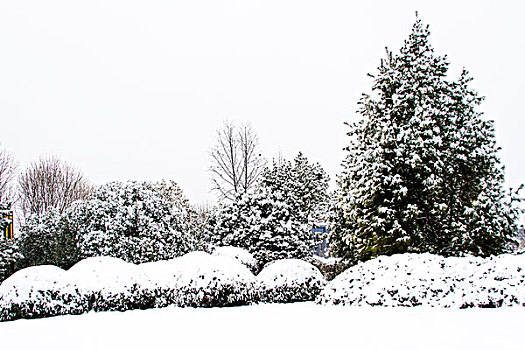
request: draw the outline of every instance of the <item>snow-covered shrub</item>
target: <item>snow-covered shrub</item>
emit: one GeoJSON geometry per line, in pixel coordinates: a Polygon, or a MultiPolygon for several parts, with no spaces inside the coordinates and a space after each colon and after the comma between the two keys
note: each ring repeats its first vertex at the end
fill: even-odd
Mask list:
{"type": "Polygon", "coordinates": [[[17,269],[23,268],[36,265],[52,265],[67,269],[76,263],[81,260],[80,253],[77,243],[76,233],[70,230],[66,214],[54,209],[38,214],[34,214],[26,217],[24,222],[20,228],[20,236],[17,241],[22,258],[17,261],[17,269]]]}
{"type": "Polygon", "coordinates": [[[253,272],[257,269],[258,264],[256,260],[252,254],[246,250],[242,248],[229,246],[221,246],[223,247],[218,247],[213,251],[212,256],[222,256],[237,260],[239,262],[245,266],[253,272]]]}
{"type": "Polygon", "coordinates": [[[83,296],[90,301],[90,308],[96,311],[100,311],[117,310],[121,311],[140,308],[145,308],[152,307],[152,303],[145,290],[148,284],[148,279],[134,264],[128,263],[120,259],[111,257],[91,257],[83,260],[76,264],[67,271],[68,276],[70,280],[75,282],[83,296]]]}
{"type": "Polygon", "coordinates": [[[67,272],[55,266],[47,265],[42,265],[25,268],[17,272],[4,281],[0,286],[0,321],[11,320],[21,318],[34,318],[70,314],[79,314],[88,310],[89,306],[88,300],[84,294],[80,292],[75,284],[69,280],[67,272]]]}
{"type": "Polygon", "coordinates": [[[522,286],[525,281],[525,256],[506,254],[495,256],[495,257],[483,259],[479,258],[472,258],[466,261],[462,258],[448,258],[446,264],[445,268],[457,270],[458,288],[456,288],[455,298],[448,303],[450,306],[461,304],[462,307],[493,307],[517,305],[525,306],[525,288],[522,286]],[[462,276],[466,278],[461,279],[462,276]]]}
{"type": "Polygon", "coordinates": [[[287,303],[292,302],[314,300],[326,284],[326,281],[319,270],[310,263],[297,259],[282,259],[270,263],[256,276],[259,283],[259,289],[260,301],[265,302],[287,303]]]}
{"type": "Polygon", "coordinates": [[[522,286],[525,279],[525,259],[519,256],[505,255],[491,258],[461,257],[446,258],[426,253],[428,254],[402,254],[390,256],[383,256],[351,267],[326,286],[317,299],[317,303],[353,305],[412,306],[420,305],[446,307],[494,307],[516,305],[525,305],[525,291],[522,286]]]}
{"type": "Polygon", "coordinates": [[[0,283],[9,276],[12,272],[12,268],[15,263],[22,257],[19,251],[18,245],[14,241],[0,238],[0,283]]]}
{"type": "Polygon", "coordinates": [[[145,298],[149,300],[151,306],[156,308],[168,306],[176,303],[178,292],[178,287],[175,282],[179,275],[178,270],[172,267],[174,259],[145,263],[137,265],[138,270],[145,276],[145,280],[141,288],[141,295],[145,298]]]}
{"type": "Polygon", "coordinates": [[[177,277],[174,282],[177,289],[175,304],[179,306],[204,307],[246,305],[254,300],[256,281],[254,275],[244,266],[240,263],[230,258],[216,256],[212,256],[203,252],[192,252],[182,257],[172,260],[172,267],[177,277]]]}
{"type": "Polygon", "coordinates": [[[72,229],[79,233],[78,241],[83,257],[98,256],[104,255],[119,258],[129,262],[140,263],[168,259],[181,255],[191,250],[196,243],[191,235],[192,230],[188,226],[191,209],[181,190],[173,181],[149,182],[127,181],[129,182],[111,182],[100,187],[93,193],[93,199],[74,203],[68,213],[68,221],[72,229]]]}
{"type": "Polygon", "coordinates": [[[138,265],[139,270],[145,275],[148,281],[143,290],[153,301],[154,307],[161,307],[169,305],[174,305],[182,307],[206,307],[244,305],[253,302],[256,295],[256,280],[252,273],[236,259],[220,256],[214,256],[201,251],[195,251],[174,259],[142,264],[138,265]]]}

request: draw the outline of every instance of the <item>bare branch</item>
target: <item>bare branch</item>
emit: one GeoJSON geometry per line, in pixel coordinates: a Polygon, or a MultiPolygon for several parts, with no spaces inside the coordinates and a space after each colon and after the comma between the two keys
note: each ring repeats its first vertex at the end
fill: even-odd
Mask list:
{"type": "Polygon", "coordinates": [[[0,201],[3,202],[8,200],[12,200],[13,192],[13,181],[17,174],[17,164],[13,157],[6,149],[2,148],[0,151],[0,201]]]}
{"type": "Polygon", "coordinates": [[[64,212],[70,204],[77,200],[88,199],[92,191],[92,187],[84,178],[81,172],[74,168],[69,164],[62,161],[55,157],[49,157],[47,158],[42,158],[37,162],[31,164],[19,178],[19,194],[20,204],[22,211],[25,216],[33,214],[40,214],[52,209],[64,212]]]}
{"type": "Polygon", "coordinates": [[[266,164],[258,151],[258,139],[255,133],[249,124],[238,127],[227,121],[221,130],[217,131],[217,145],[209,151],[213,162],[209,168],[212,177],[213,189],[218,192],[222,199],[233,199],[235,195],[245,193],[252,188],[263,169],[266,164]]]}

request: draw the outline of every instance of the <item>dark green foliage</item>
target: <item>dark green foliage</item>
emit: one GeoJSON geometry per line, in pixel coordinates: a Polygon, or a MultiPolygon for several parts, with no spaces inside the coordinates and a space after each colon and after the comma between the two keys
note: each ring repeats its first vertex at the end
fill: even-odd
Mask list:
{"type": "Polygon", "coordinates": [[[81,259],[80,252],[77,241],[76,233],[70,230],[69,223],[66,216],[54,210],[51,210],[39,215],[30,215],[20,229],[21,233],[19,240],[20,253],[24,256],[16,262],[16,270],[37,265],[53,265],[67,270],[81,259]]]}

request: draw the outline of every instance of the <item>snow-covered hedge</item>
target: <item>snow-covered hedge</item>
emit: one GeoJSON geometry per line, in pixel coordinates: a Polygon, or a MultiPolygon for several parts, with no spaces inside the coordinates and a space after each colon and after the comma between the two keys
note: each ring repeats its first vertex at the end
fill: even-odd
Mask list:
{"type": "Polygon", "coordinates": [[[134,264],[125,262],[121,259],[112,257],[92,257],[82,260],[76,264],[67,271],[68,277],[77,285],[79,290],[84,296],[90,300],[90,308],[96,311],[104,311],[117,310],[122,311],[140,308],[147,308],[152,306],[151,299],[147,299],[147,293],[144,293],[144,286],[148,286],[148,279],[134,264]]]}
{"type": "Polygon", "coordinates": [[[22,318],[31,318],[70,314],[78,314],[92,310],[96,311],[140,309],[174,305],[185,307],[206,307],[243,305],[258,301],[267,302],[293,302],[317,299],[318,303],[352,305],[412,306],[421,305],[445,307],[494,307],[516,305],[525,306],[525,256],[504,255],[486,259],[470,257],[458,258],[446,258],[429,254],[412,254],[385,256],[352,267],[327,284],[319,270],[311,264],[297,259],[284,259],[268,264],[257,277],[235,258],[211,255],[204,252],[193,252],[174,259],[137,265],[125,262],[119,258],[99,257],[85,259],[66,271],[54,266],[46,265],[31,267],[19,271],[0,284],[0,321],[22,318]]]}
{"type": "Polygon", "coordinates": [[[34,318],[70,314],[79,314],[89,310],[89,301],[73,282],[69,278],[67,272],[55,266],[47,265],[41,265],[27,268],[17,272],[4,281],[0,286],[0,321],[11,320],[21,318],[34,318]]]}
{"type": "Polygon", "coordinates": [[[216,247],[212,254],[214,256],[221,256],[230,258],[238,261],[249,269],[253,272],[255,272],[258,266],[258,262],[250,252],[242,248],[230,246],[224,246],[220,247],[216,247]]]}
{"type": "Polygon", "coordinates": [[[248,269],[239,262],[230,258],[219,256],[212,256],[203,252],[191,252],[182,257],[172,260],[172,267],[176,273],[177,278],[174,281],[177,288],[177,292],[175,304],[179,306],[206,307],[223,306],[244,305],[253,301],[255,295],[256,285],[256,280],[254,276],[248,269]]]}
{"type": "Polygon", "coordinates": [[[525,289],[523,285],[525,278],[525,256],[503,255],[487,259],[473,257],[447,258],[430,254],[406,254],[402,255],[384,256],[351,267],[328,284],[317,299],[317,303],[353,305],[412,306],[420,305],[444,307],[494,307],[516,305],[525,306],[525,289]]]}
{"type": "Polygon", "coordinates": [[[92,297],[92,307],[95,311],[118,310],[122,311],[127,309],[162,307],[169,305],[200,307],[225,306],[246,304],[252,301],[255,288],[255,278],[249,270],[236,260],[224,257],[214,256],[204,252],[197,251],[189,253],[179,258],[135,265],[116,258],[102,257],[85,259],[70,269],[67,273],[74,274],[80,289],[92,297]]]}
{"type": "Polygon", "coordinates": [[[271,302],[284,303],[300,301],[314,300],[326,284],[326,281],[321,273],[316,267],[309,263],[298,259],[284,259],[271,262],[261,271],[257,277],[259,284],[259,291],[260,301],[265,302],[271,302]]]}
{"type": "Polygon", "coordinates": [[[235,259],[221,256],[213,256],[204,252],[193,252],[174,259],[137,265],[112,257],[95,257],[84,259],[66,271],[54,266],[46,265],[32,267],[21,270],[10,277],[0,285],[0,321],[22,318],[31,318],[83,313],[91,310],[100,311],[141,309],[159,307],[170,305],[200,307],[244,305],[253,302],[256,296],[256,280],[253,274],[243,265],[235,259]]]}

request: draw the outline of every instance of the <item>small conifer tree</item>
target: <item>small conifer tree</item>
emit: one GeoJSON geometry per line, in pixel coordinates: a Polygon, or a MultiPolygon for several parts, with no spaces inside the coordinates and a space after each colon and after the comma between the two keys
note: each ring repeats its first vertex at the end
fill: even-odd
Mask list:
{"type": "Polygon", "coordinates": [[[320,219],[323,214],[328,198],[328,193],[327,193],[329,177],[319,163],[310,163],[303,153],[299,152],[293,162],[282,160],[279,162],[274,162],[273,167],[264,169],[266,170],[262,173],[259,186],[265,188],[269,191],[275,193],[279,193],[292,209],[294,214],[300,222],[306,225],[310,229],[313,222],[320,219]]]}
{"type": "Polygon", "coordinates": [[[261,265],[274,260],[285,258],[303,258],[311,254],[313,244],[311,231],[313,222],[320,213],[327,200],[328,177],[319,164],[311,164],[301,152],[292,162],[285,160],[274,163],[273,167],[265,169],[254,191],[236,197],[233,201],[223,204],[215,214],[211,223],[212,243],[218,245],[229,245],[244,248],[251,252],[261,265]]]}
{"type": "Polygon", "coordinates": [[[302,258],[308,256],[311,251],[309,243],[310,234],[296,218],[293,214],[292,208],[283,199],[282,194],[275,192],[271,192],[264,188],[260,188],[256,191],[238,196],[235,200],[220,207],[215,216],[213,229],[216,240],[215,244],[239,247],[248,250],[258,262],[260,268],[270,261],[287,258],[302,258]]]}

